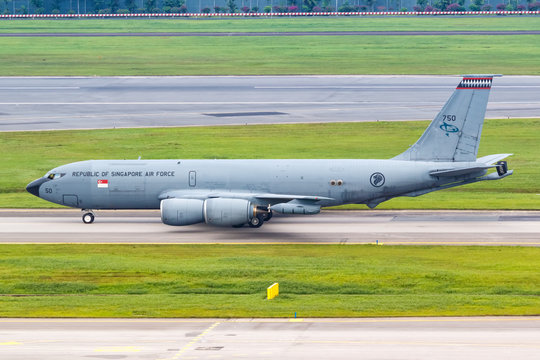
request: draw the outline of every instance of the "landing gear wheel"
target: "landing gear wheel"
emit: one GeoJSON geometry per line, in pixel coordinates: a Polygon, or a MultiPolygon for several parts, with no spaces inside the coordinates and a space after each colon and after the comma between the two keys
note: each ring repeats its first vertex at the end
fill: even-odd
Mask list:
{"type": "Polygon", "coordinates": [[[264,222],[263,217],[262,215],[257,215],[257,216],[252,218],[248,223],[249,226],[253,228],[257,228],[261,227],[264,222]]]}
{"type": "Polygon", "coordinates": [[[82,219],[83,223],[88,224],[90,224],[94,222],[95,217],[92,213],[88,212],[88,213],[83,214],[82,219]]]}

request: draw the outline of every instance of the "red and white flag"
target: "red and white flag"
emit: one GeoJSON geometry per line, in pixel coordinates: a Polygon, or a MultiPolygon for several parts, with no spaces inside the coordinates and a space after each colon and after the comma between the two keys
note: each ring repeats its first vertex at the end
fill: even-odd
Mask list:
{"type": "Polygon", "coordinates": [[[100,179],[98,180],[97,181],[97,187],[100,188],[108,188],[108,180],[104,179],[100,179]]]}

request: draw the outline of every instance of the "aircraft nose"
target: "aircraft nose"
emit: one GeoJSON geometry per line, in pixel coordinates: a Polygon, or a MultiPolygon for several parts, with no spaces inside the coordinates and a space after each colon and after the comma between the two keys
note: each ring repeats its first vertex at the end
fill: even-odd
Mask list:
{"type": "Polygon", "coordinates": [[[45,178],[40,178],[38,179],[33,181],[27,185],[26,189],[27,191],[35,196],[39,197],[39,189],[41,185],[42,184],[47,181],[49,180],[45,178]]]}

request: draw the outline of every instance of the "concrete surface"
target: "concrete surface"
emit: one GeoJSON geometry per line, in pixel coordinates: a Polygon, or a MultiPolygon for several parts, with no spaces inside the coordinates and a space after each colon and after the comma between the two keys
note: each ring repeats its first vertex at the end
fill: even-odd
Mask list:
{"type": "Polygon", "coordinates": [[[182,319],[137,319],[133,320],[113,319],[0,319],[0,352],[2,360],[37,359],[73,360],[78,359],[281,359],[425,359],[433,360],[446,359],[460,359],[493,360],[504,359],[537,360],[540,352],[540,317],[465,317],[461,318],[305,319],[210,319],[204,320],[182,319]]]}

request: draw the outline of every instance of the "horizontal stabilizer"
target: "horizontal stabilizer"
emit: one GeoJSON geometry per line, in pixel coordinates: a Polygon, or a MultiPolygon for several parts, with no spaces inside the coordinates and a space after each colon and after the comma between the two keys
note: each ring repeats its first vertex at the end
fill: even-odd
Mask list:
{"type": "Polygon", "coordinates": [[[431,172],[430,171],[430,175],[440,177],[448,177],[459,176],[473,173],[482,171],[491,168],[495,167],[495,165],[487,165],[485,166],[476,166],[464,168],[458,168],[443,170],[438,170],[431,172]]]}
{"type": "Polygon", "coordinates": [[[499,175],[506,173],[507,169],[506,162],[500,161],[503,159],[514,154],[495,154],[482,157],[477,159],[476,165],[472,166],[448,169],[437,170],[430,172],[430,175],[440,177],[452,177],[464,175],[471,174],[492,168],[497,168],[499,175]]]}
{"type": "Polygon", "coordinates": [[[509,156],[514,155],[512,154],[493,154],[495,155],[490,155],[482,157],[477,159],[477,163],[478,162],[486,164],[493,164],[509,156]]]}

